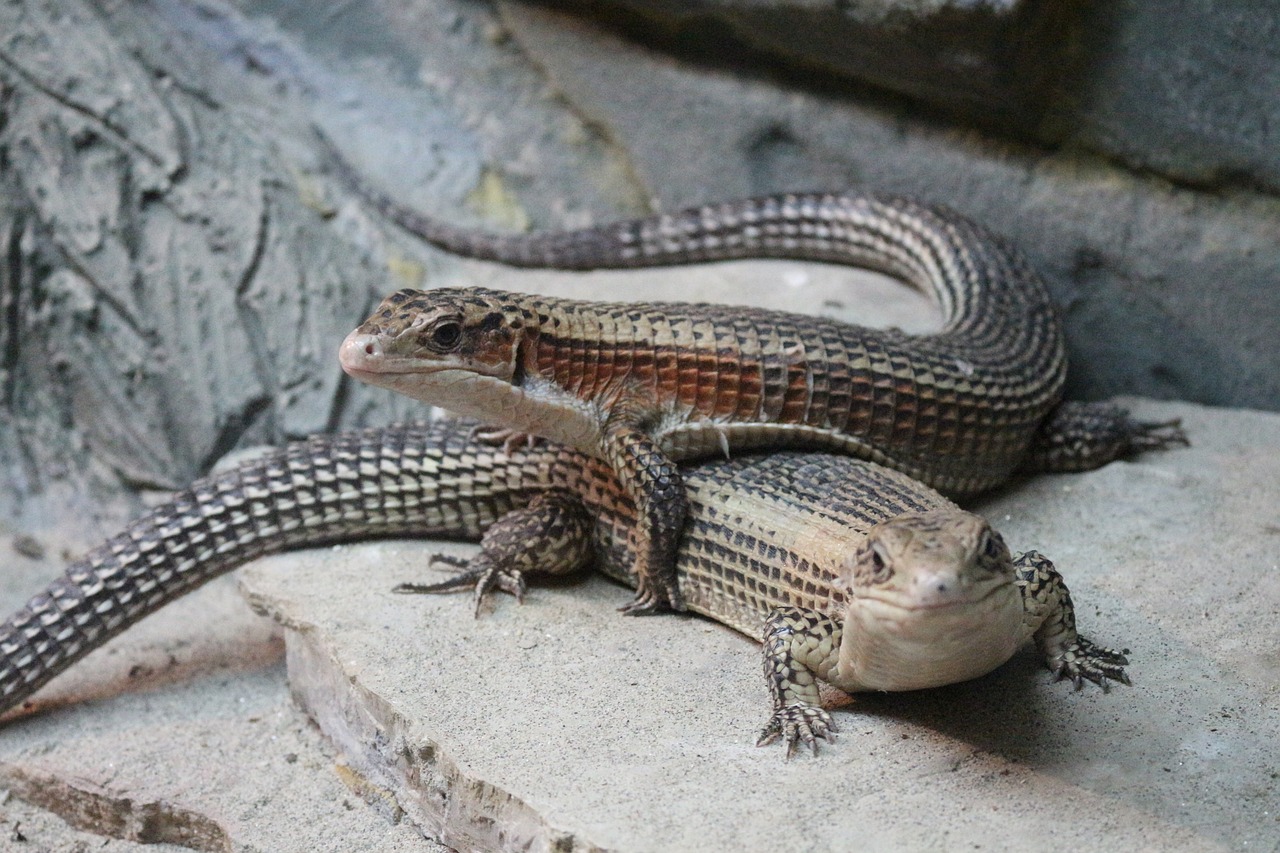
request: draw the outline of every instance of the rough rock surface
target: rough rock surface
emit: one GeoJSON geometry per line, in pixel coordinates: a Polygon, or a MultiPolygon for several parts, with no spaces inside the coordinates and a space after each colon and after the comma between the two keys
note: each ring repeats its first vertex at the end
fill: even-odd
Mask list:
{"type": "MultiPolygon", "coordinates": [[[[237,849],[418,850],[410,825],[460,848],[610,849],[777,849],[779,813],[795,849],[961,849],[1057,851],[1088,849],[1269,850],[1280,844],[1280,571],[1274,553],[1280,522],[1280,415],[1134,400],[1139,417],[1184,417],[1195,447],[1083,475],[1035,478],[979,504],[1015,547],[1035,547],[1052,556],[1067,576],[1087,635],[1131,650],[1133,687],[1072,692],[1024,654],[987,678],[941,690],[859,698],[836,714],[843,734],[816,759],[751,746],[767,708],[755,644],[702,619],[674,617],[626,619],[613,612],[630,594],[604,581],[535,588],[522,608],[504,597],[474,621],[464,597],[405,597],[388,592],[399,581],[423,576],[430,543],[386,542],[274,558],[240,573],[250,599],[285,623],[292,690],[340,752],[333,758],[284,703],[281,669],[261,667],[278,653],[278,639],[229,600],[226,582],[199,592],[130,633],[49,688],[46,697],[75,704],[0,728],[0,787],[42,773],[132,812],[149,803],[223,827],[237,849]]],[[[75,836],[11,803],[0,810],[50,850],[75,836]]],[[[29,583],[49,575],[47,562],[29,571],[29,583]]]]}
{"type": "Polygon", "coordinates": [[[569,2],[559,4],[608,19],[643,37],[657,40],[695,57],[749,52],[743,63],[764,67],[788,67],[829,80],[834,87],[875,86],[916,99],[948,114],[994,126],[1022,129],[1039,125],[1077,44],[1081,5],[1068,2],[1021,2],[1014,0],[853,0],[608,0],[604,3],[569,2]]]}
{"type": "MultiPolygon", "coordinates": [[[[233,448],[394,416],[405,407],[346,383],[334,365],[333,348],[392,282],[386,253],[368,254],[371,240],[342,231],[359,226],[326,200],[309,125],[313,108],[336,135],[345,129],[371,154],[407,164],[398,174],[427,196],[500,226],[640,203],[614,152],[590,134],[517,51],[504,46],[492,10],[449,3],[405,39],[380,38],[399,23],[370,10],[367,28],[341,29],[337,46],[309,43],[308,36],[336,31],[302,10],[277,9],[283,21],[241,15],[234,7],[177,2],[93,5],[72,0],[63,4],[19,3],[0,6],[0,435],[4,512],[35,527],[70,510],[91,518],[120,486],[175,488],[233,448]],[[515,203],[512,193],[534,178],[556,191],[515,203]],[[350,79],[327,71],[326,60],[352,71],[350,79]]],[[[409,256],[396,269],[402,280],[419,281],[448,262],[423,263],[409,256]]]]}
{"type": "MultiPolygon", "coordinates": [[[[0,732],[0,851],[214,851],[304,851],[418,853],[443,851],[401,820],[395,808],[370,809],[365,800],[379,797],[332,749],[291,701],[279,661],[282,651],[278,629],[246,608],[231,577],[214,583],[151,618],[66,674],[42,694],[47,710],[38,716],[7,722],[0,732]]],[[[27,583],[49,578],[52,560],[25,566],[27,583]]],[[[2,599],[6,613],[23,600],[7,587],[2,599]]]]}
{"type": "Polygon", "coordinates": [[[1103,692],[1054,684],[1031,654],[1022,656],[989,677],[938,691],[861,697],[837,716],[844,735],[818,757],[784,762],[780,749],[751,745],[768,712],[755,643],[695,618],[624,619],[613,611],[629,594],[604,582],[536,591],[522,608],[505,598],[474,621],[464,597],[402,597],[388,592],[398,581],[422,576],[431,544],[393,543],[345,548],[260,562],[241,576],[251,601],[283,622],[294,694],[364,776],[394,793],[406,816],[452,847],[510,849],[775,849],[782,831],[793,849],[1137,849],[1270,849],[1280,842],[1280,569],[1276,562],[1280,416],[1137,402],[1139,417],[1184,417],[1197,446],[1084,475],[1039,478],[979,504],[1017,548],[1035,547],[1053,557],[1069,581],[1086,635],[1132,650],[1133,687],[1103,692]]]}
{"type": "Polygon", "coordinates": [[[943,114],[1044,144],[1078,146],[1177,181],[1206,186],[1256,186],[1280,192],[1280,153],[1274,130],[1280,120],[1280,70],[1276,50],[1280,18],[1269,0],[1225,4],[1186,0],[1154,4],[1128,0],[1102,3],[924,0],[608,0],[578,8],[635,11],[645,24],[622,22],[627,31],[681,52],[688,58],[753,50],[764,55],[742,57],[747,66],[818,70],[829,88],[849,90],[866,84],[905,96],[943,114]]]}

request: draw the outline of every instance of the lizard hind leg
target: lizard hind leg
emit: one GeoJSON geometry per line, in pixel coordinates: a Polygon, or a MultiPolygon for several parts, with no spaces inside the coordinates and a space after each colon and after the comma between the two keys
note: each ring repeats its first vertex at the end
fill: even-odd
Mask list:
{"type": "Polygon", "coordinates": [[[1190,444],[1179,420],[1148,422],[1133,420],[1126,410],[1110,403],[1068,401],[1059,404],[1041,425],[1022,465],[1023,470],[1030,472],[1079,472],[1096,469],[1110,462],[1150,450],[1163,450],[1190,444]]]}
{"type": "Polygon", "coordinates": [[[580,502],[568,493],[548,492],[538,496],[526,507],[509,512],[491,525],[482,537],[479,551],[470,561],[444,555],[435,555],[431,560],[462,567],[462,571],[442,581],[431,584],[403,583],[393,588],[393,592],[432,594],[453,592],[472,589],[476,616],[488,594],[495,588],[513,595],[522,604],[526,587],[525,574],[564,575],[575,573],[588,567],[593,559],[590,517],[580,502]]]}

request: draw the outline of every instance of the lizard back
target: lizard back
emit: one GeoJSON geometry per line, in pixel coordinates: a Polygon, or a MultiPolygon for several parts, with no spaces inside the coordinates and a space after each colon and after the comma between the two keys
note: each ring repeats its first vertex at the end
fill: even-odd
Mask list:
{"type": "MultiPolygon", "coordinates": [[[[1021,463],[1040,424],[1060,401],[1067,368],[1060,319],[1043,283],[1022,256],[989,232],[952,211],[901,198],[851,193],[807,193],[744,200],[575,231],[527,235],[496,235],[464,229],[410,211],[369,187],[340,160],[336,161],[358,193],[395,222],[451,252],[516,266],[575,270],[658,266],[753,257],[833,262],[887,272],[931,297],[944,317],[939,334],[911,336],[895,330],[870,329],[815,316],[741,307],[662,303],[596,303],[469,289],[469,294],[492,303],[491,313],[517,319],[528,334],[519,354],[526,406],[543,402],[555,413],[530,416],[538,429],[580,410],[561,401],[529,399],[559,389],[603,409],[622,392],[651,397],[654,438],[675,458],[690,458],[730,447],[789,446],[838,450],[893,466],[951,494],[975,493],[999,483],[1021,463]]],[[[378,311],[360,329],[394,336],[400,327],[378,311]]]]}

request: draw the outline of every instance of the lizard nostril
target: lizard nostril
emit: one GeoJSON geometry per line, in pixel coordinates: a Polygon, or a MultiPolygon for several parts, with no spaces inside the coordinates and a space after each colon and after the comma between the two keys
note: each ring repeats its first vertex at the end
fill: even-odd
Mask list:
{"type": "Polygon", "coordinates": [[[373,334],[352,332],[344,341],[339,350],[339,361],[345,369],[353,369],[365,371],[376,369],[384,353],[382,343],[378,336],[373,334]]]}

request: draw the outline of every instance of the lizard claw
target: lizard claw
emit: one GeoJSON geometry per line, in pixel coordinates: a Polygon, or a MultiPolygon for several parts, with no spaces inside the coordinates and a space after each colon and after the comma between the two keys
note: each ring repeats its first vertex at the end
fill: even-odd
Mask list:
{"type": "Polygon", "coordinates": [[[634,616],[649,615],[660,611],[665,604],[661,596],[645,585],[641,585],[634,599],[628,604],[618,608],[623,615],[634,616]]]}
{"type": "Polygon", "coordinates": [[[474,617],[479,618],[481,607],[487,595],[495,588],[514,596],[518,604],[523,604],[524,597],[527,587],[523,574],[518,569],[490,566],[480,577],[476,585],[473,597],[474,603],[474,617]]]}
{"type": "Polygon", "coordinates": [[[623,615],[635,616],[648,615],[666,610],[684,612],[686,607],[677,584],[673,583],[665,587],[663,592],[656,591],[651,585],[641,582],[638,587],[636,596],[631,603],[618,608],[623,615]]]}
{"type": "Polygon", "coordinates": [[[1134,451],[1162,450],[1177,446],[1190,446],[1190,441],[1183,428],[1181,419],[1173,419],[1168,421],[1158,422],[1130,421],[1129,447],[1134,451]]]}
{"type": "Polygon", "coordinates": [[[474,566],[466,561],[449,555],[438,554],[431,557],[431,564],[438,562],[469,568],[443,581],[432,584],[402,583],[393,588],[391,592],[405,594],[433,594],[454,592],[474,588],[474,615],[478,619],[483,601],[495,587],[514,596],[521,605],[527,588],[523,575],[519,570],[489,563],[474,566]]]}
{"type": "Polygon", "coordinates": [[[829,712],[822,708],[796,703],[776,710],[756,742],[757,747],[767,745],[782,737],[787,744],[786,759],[791,760],[800,742],[805,743],[816,757],[818,753],[817,739],[821,738],[833,744],[838,728],[829,712]]]}
{"type": "Polygon", "coordinates": [[[677,612],[685,612],[687,608],[684,601],[683,595],[675,578],[673,578],[670,583],[665,585],[665,599],[667,607],[671,610],[677,612]]]}
{"type": "Polygon", "coordinates": [[[504,452],[509,454],[521,449],[533,449],[541,440],[540,436],[512,429],[489,425],[477,425],[471,428],[469,437],[482,443],[497,446],[501,446],[504,452]]]}
{"type": "Polygon", "coordinates": [[[1049,665],[1058,680],[1070,680],[1079,691],[1087,680],[1099,685],[1105,692],[1109,692],[1109,679],[1129,686],[1132,682],[1123,667],[1129,662],[1124,653],[1108,648],[1099,646],[1081,637],[1065,648],[1049,665]]]}

